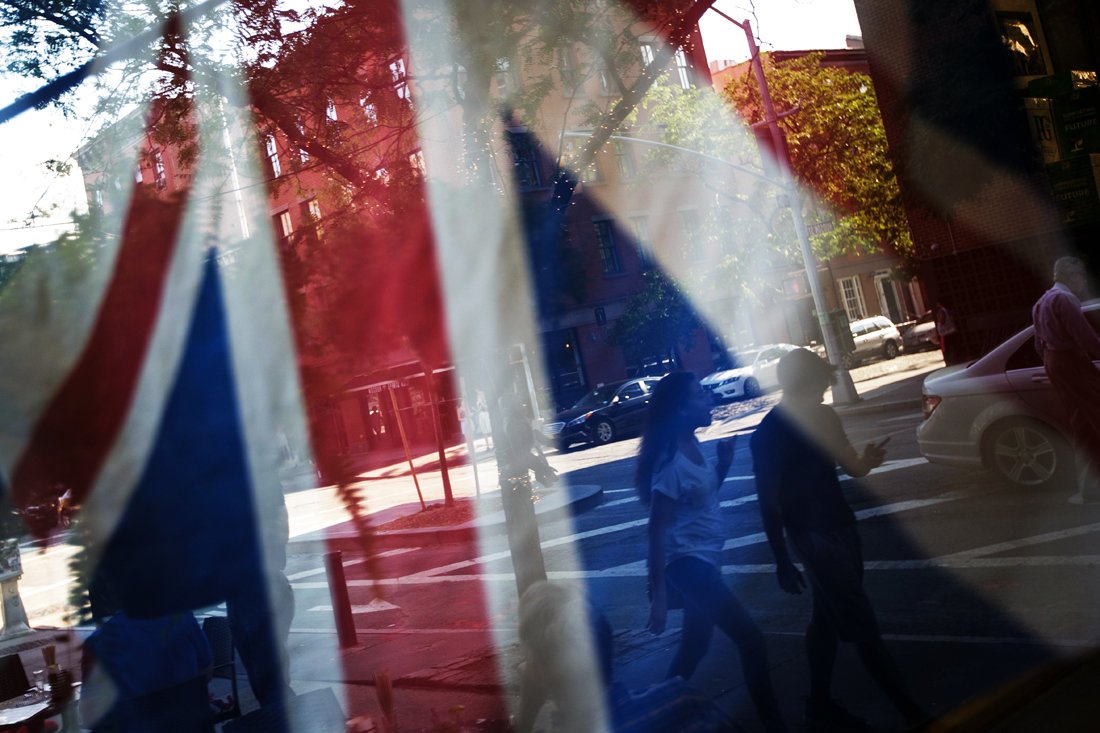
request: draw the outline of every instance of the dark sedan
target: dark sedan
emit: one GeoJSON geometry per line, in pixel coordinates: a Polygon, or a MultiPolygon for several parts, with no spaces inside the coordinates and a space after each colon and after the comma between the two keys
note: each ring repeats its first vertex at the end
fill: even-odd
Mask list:
{"type": "Polygon", "coordinates": [[[627,433],[637,432],[642,426],[652,387],[660,380],[650,377],[601,385],[590,391],[569,409],[544,422],[541,429],[545,437],[555,442],[559,448],[564,449],[575,443],[585,442],[600,445],[608,443],[627,433]]]}

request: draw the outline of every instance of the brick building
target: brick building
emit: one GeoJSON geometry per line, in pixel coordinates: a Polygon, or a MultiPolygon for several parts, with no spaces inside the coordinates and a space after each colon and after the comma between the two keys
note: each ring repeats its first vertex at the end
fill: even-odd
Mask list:
{"type": "MultiPolygon", "coordinates": [[[[941,299],[955,311],[969,359],[981,354],[1030,321],[1030,305],[1049,284],[1051,263],[1057,256],[1076,251],[1098,264],[1092,252],[1099,233],[1094,205],[1082,215],[1058,201],[1059,173],[1043,159],[1042,140],[1033,137],[1035,118],[1029,111],[1036,95],[1035,80],[1097,69],[1100,10],[1087,0],[1064,2],[1041,0],[942,1],[910,0],[887,3],[856,0],[855,5],[865,40],[870,68],[903,192],[921,275],[933,300],[941,299]]],[[[1084,175],[1069,184],[1091,202],[1096,202],[1095,184],[1086,161],[1084,175]]],[[[1072,157],[1096,152],[1092,148],[1077,150],[1072,157]]]]}

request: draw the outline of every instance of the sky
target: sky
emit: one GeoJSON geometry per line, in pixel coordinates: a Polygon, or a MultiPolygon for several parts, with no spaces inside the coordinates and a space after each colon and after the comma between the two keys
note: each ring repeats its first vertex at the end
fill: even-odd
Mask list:
{"type": "MultiPolygon", "coordinates": [[[[66,120],[54,109],[26,113],[0,127],[0,169],[6,173],[0,177],[0,254],[36,243],[52,241],[67,227],[68,213],[74,206],[83,207],[85,199],[79,172],[74,166],[72,175],[59,177],[47,171],[43,164],[50,158],[65,160],[73,154],[87,133],[88,121],[66,120]],[[28,217],[37,205],[49,210],[45,216],[35,219],[32,227],[25,228],[28,217]]],[[[760,46],[766,50],[795,50],[845,47],[845,35],[860,35],[860,30],[852,0],[719,0],[715,6],[737,20],[750,18],[760,46]]],[[[710,60],[727,59],[739,62],[748,57],[744,31],[715,13],[707,13],[701,23],[705,49],[710,60]]],[[[22,89],[9,81],[0,80],[0,106],[16,98],[22,89]]]]}

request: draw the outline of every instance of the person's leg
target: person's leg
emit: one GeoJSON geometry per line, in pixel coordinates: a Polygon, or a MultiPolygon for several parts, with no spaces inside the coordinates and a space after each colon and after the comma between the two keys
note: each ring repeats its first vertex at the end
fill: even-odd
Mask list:
{"type": "Polygon", "coordinates": [[[691,569],[694,579],[691,596],[685,593],[685,609],[693,605],[705,610],[724,633],[737,645],[747,688],[766,731],[785,731],[786,727],[781,716],[771,680],[764,636],[755,622],[723,581],[717,567],[696,559],[691,569]]]}
{"type": "Polygon", "coordinates": [[[704,604],[697,602],[696,595],[699,583],[694,564],[702,562],[687,558],[673,562],[666,571],[669,583],[684,599],[683,623],[680,643],[667,671],[666,680],[677,676],[689,680],[708,649],[713,634],[714,620],[709,608],[704,604]]]}
{"type": "Polygon", "coordinates": [[[831,685],[838,644],[837,635],[820,598],[815,589],[813,596],[813,612],[807,628],[805,641],[810,675],[810,688],[809,699],[811,704],[824,704],[832,700],[831,685]]]}

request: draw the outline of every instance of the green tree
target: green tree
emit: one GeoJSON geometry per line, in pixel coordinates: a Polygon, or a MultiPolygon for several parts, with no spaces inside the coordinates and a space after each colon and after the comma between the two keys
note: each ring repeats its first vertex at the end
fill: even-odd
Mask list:
{"type": "Polygon", "coordinates": [[[610,333],[611,342],[622,347],[629,360],[637,361],[650,357],[662,357],[685,350],[691,350],[696,331],[704,326],[683,290],[671,279],[657,270],[649,270],[643,274],[644,284],[643,290],[631,298],[624,313],[615,323],[610,333]]]}
{"type": "MultiPolygon", "coordinates": [[[[836,223],[831,231],[815,235],[812,239],[817,255],[824,258],[846,252],[869,252],[885,246],[905,256],[913,250],[895,171],[888,155],[887,138],[869,75],[822,65],[823,54],[815,53],[778,63],[766,55],[765,72],[777,110],[795,110],[778,122],[786,134],[793,173],[806,189],[836,212],[836,223]]],[[[740,113],[747,125],[763,121],[759,90],[754,75],[746,74],[732,80],[723,91],[724,98],[740,113]]]]}

